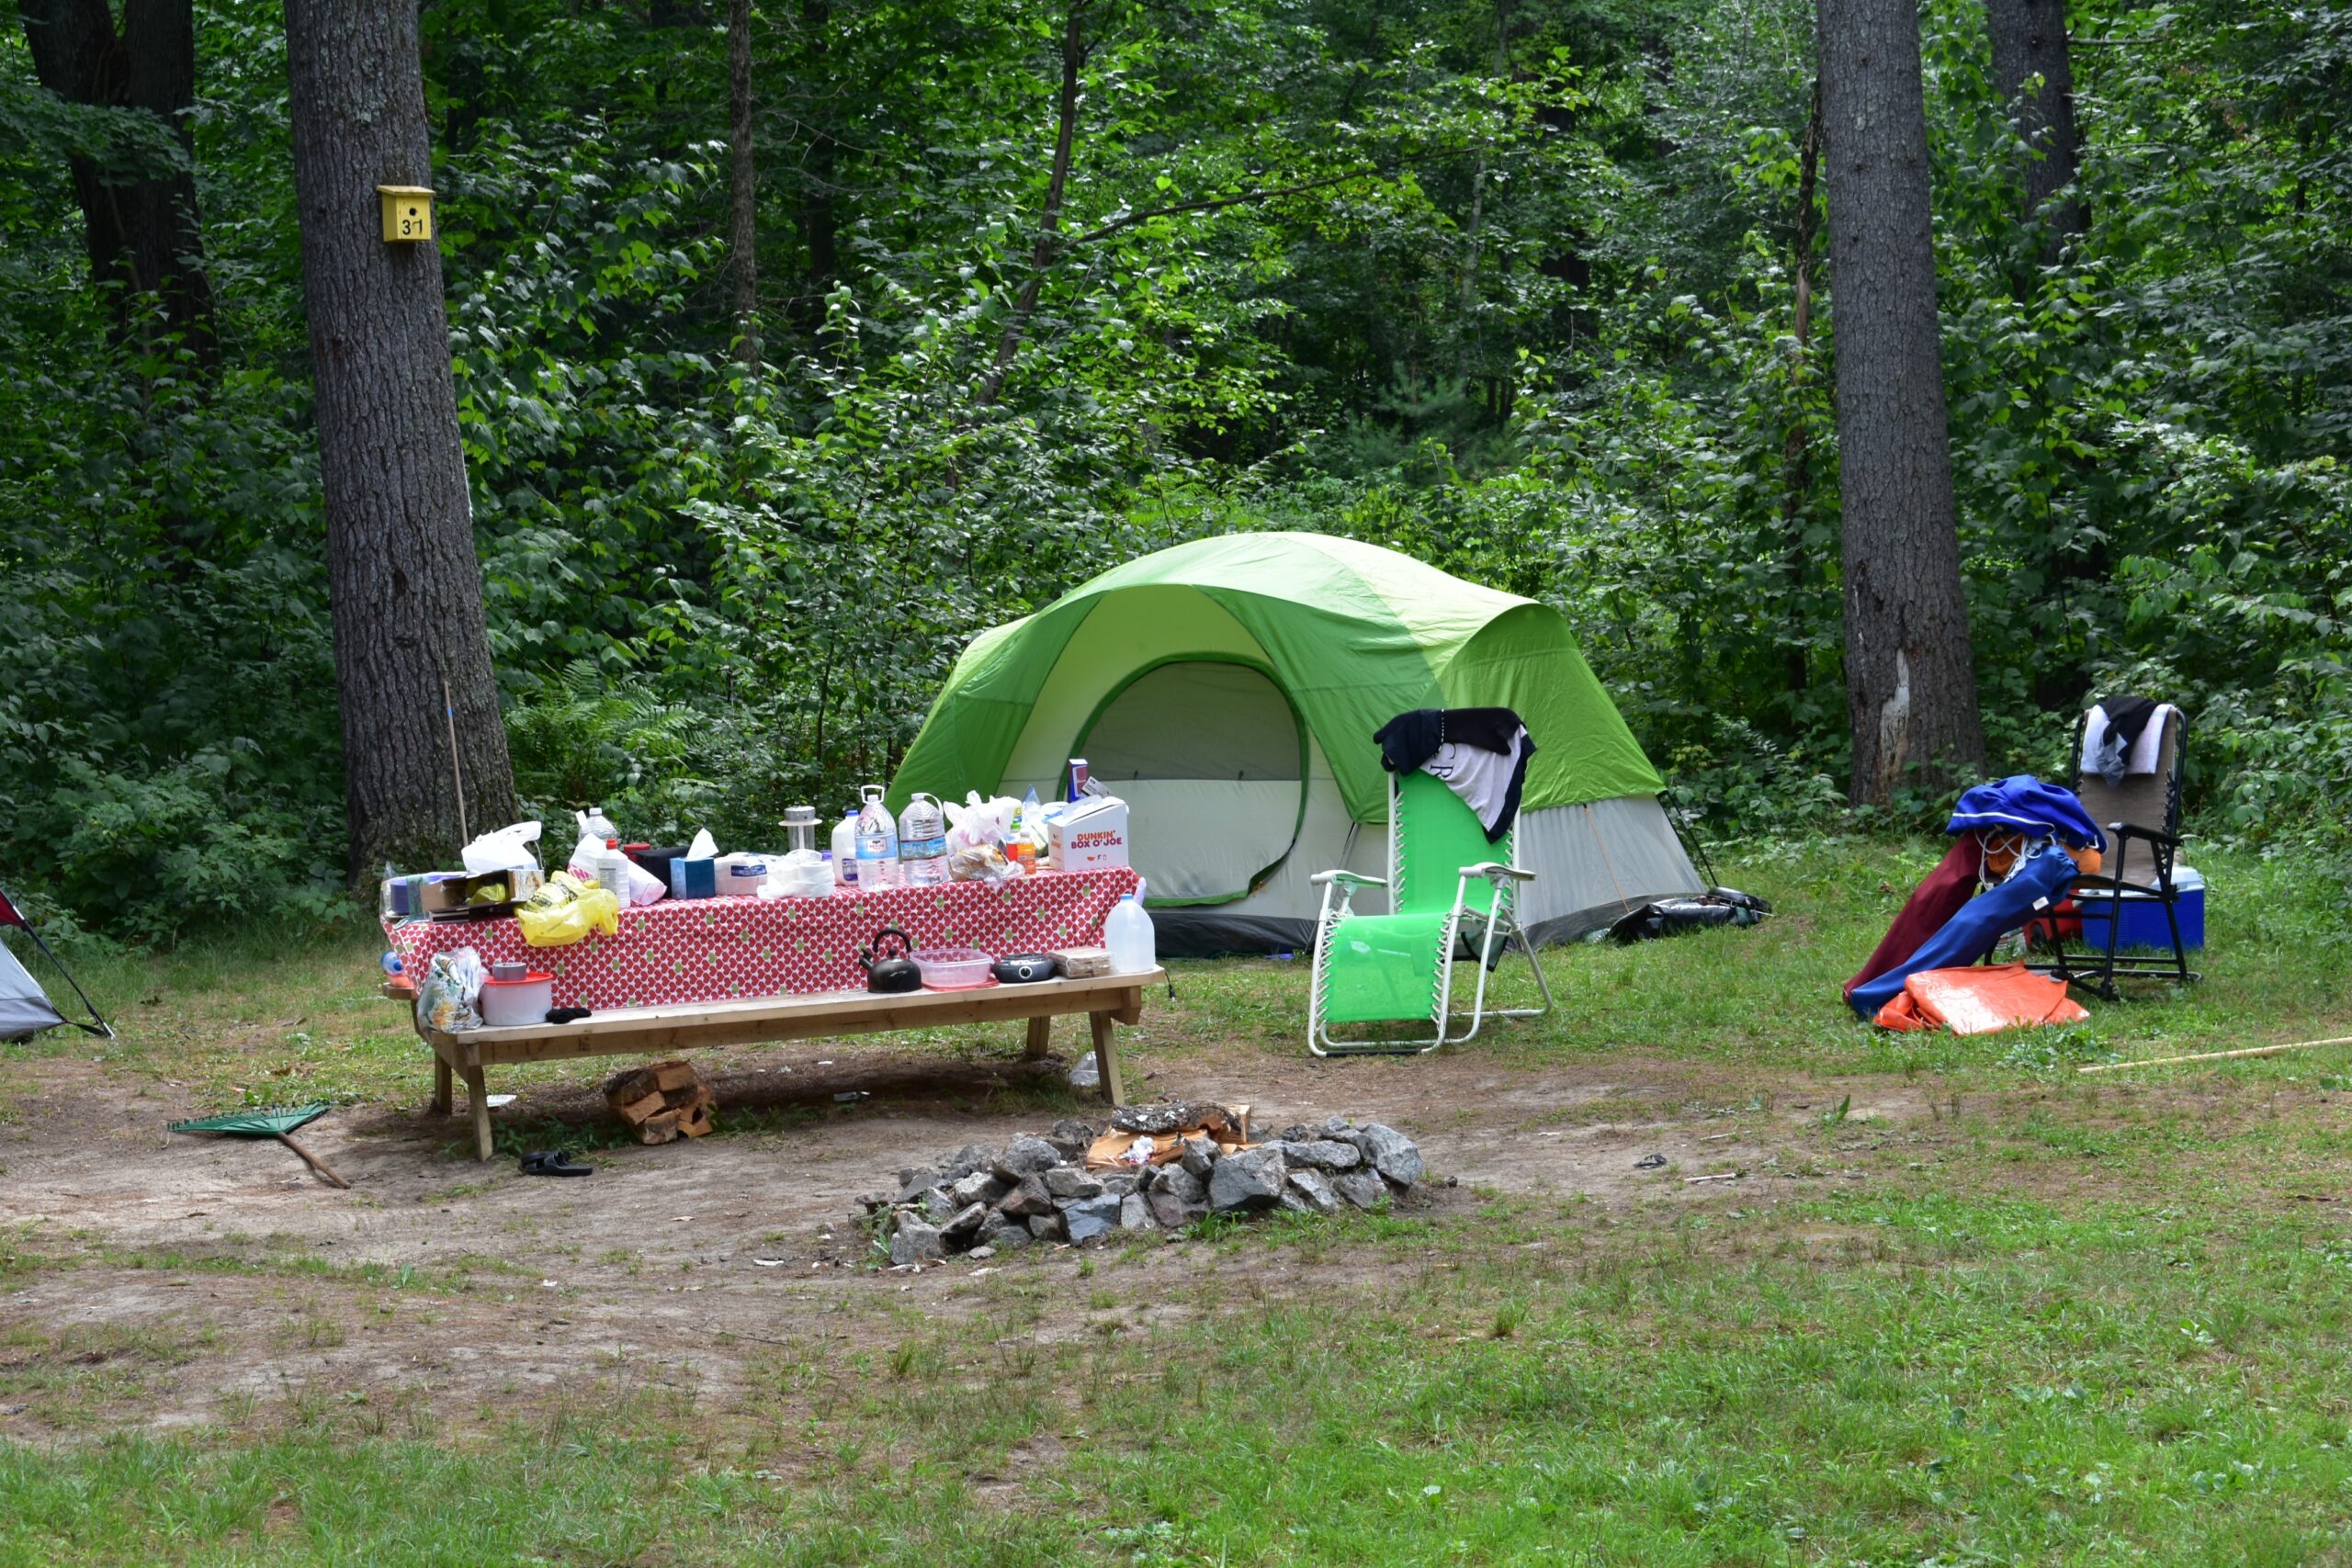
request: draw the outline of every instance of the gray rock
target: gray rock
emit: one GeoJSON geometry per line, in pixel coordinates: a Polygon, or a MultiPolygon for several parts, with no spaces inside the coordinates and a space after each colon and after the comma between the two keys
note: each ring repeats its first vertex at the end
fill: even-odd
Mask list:
{"type": "Polygon", "coordinates": [[[918,1201],[925,1217],[934,1224],[943,1224],[956,1213],[960,1206],[944,1187],[933,1187],[925,1190],[918,1201]]]}
{"type": "Polygon", "coordinates": [[[935,1168],[910,1168],[898,1171],[899,1190],[893,1201],[905,1202],[919,1197],[923,1191],[941,1183],[943,1179],[943,1173],[935,1168]]]}
{"type": "Polygon", "coordinates": [[[1084,1242],[1107,1234],[1119,1224],[1122,1200],[1107,1195],[1070,1201],[1063,1210],[1069,1240],[1074,1243],[1084,1242]]]}
{"type": "Polygon", "coordinates": [[[1196,1134],[1182,1141],[1181,1168],[1205,1181],[1214,1166],[1221,1157],[1218,1146],[1211,1138],[1196,1134]]]}
{"type": "Polygon", "coordinates": [[[1327,1118],[1318,1130],[1321,1136],[1330,1138],[1342,1138],[1352,1130],[1353,1123],[1343,1116],[1334,1115],[1327,1118]]]}
{"type": "Polygon", "coordinates": [[[1023,1177],[1013,1189],[1000,1200],[998,1205],[1005,1214],[1021,1218],[1034,1217],[1050,1214],[1054,1207],[1052,1197],[1040,1177],[1023,1177]]]}
{"type": "MultiPolygon", "coordinates": [[[[894,1201],[893,1196],[880,1192],[871,1192],[859,1196],[855,1201],[865,1216],[891,1206],[894,1201]]],[[[853,1221],[861,1218],[860,1214],[853,1213],[853,1221]]]]}
{"type": "Polygon", "coordinates": [[[995,1203],[1012,1190],[1013,1184],[998,1176],[990,1169],[975,1169],[952,1184],[948,1190],[953,1198],[960,1203],[995,1203]]]}
{"type": "Polygon", "coordinates": [[[1282,1198],[1283,1206],[1294,1211],[1326,1215],[1338,1212],[1340,1200],[1321,1173],[1312,1168],[1289,1170],[1282,1198]]]}
{"type": "Polygon", "coordinates": [[[1089,1198],[1100,1194],[1103,1190],[1103,1182],[1077,1166],[1061,1165],[1045,1171],[1042,1179],[1047,1191],[1057,1199],[1089,1198]]]}
{"type": "Polygon", "coordinates": [[[1148,1200],[1154,1217],[1159,1225],[1170,1230],[1182,1229],[1202,1218],[1207,1212],[1205,1202],[1183,1201],[1163,1188],[1151,1193],[1148,1200]]]}
{"type": "Polygon", "coordinates": [[[973,1173],[990,1169],[996,1158],[996,1151],[988,1145],[969,1144],[957,1150],[942,1167],[942,1179],[952,1185],[973,1173]]]}
{"type": "Polygon", "coordinates": [[[1384,1179],[1405,1187],[1419,1180],[1425,1172],[1425,1165],[1414,1143],[1385,1124],[1372,1123],[1351,1130],[1351,1139],[1384,1179]]]}
{"type": "Polygon", "coordinates": [[[1045,1140],[1054,1145],[1066,1159],[1075,1160],[1080,1158],[1097,1135],[1093,1124],[1079,1120],[1067,1118],[1055,1122],[1045,1136],[1045,1140]]]}
{"type": "Polygon", "coordinates": [[[975,1237],[978,1245],[991,1247],[1001,1252],[1011,1248],[1028,1245],[1032,1238],[1025,1223],[992,1211],[984,1215],[975,1237]]]}
{"type": "Polygon", "coordinates": [[[1284,1140],[1270,1145],[1280,1149],[1288,1167],[1303,1167],[1331,1172],[1352,1168],[1363,1163],[1363,1154],[1351,1143],[1318,1137],[1303,1141],[1284,1140]]]}
{"type": "Polygon", "coordinates": [[[990,1212],[985,1203],[975,1201],[961,1209],[938,1227],[943,1240],[951,1247],[967,1245],[975,1239],[984,1221],[990,1212]]]}
{"type": "Polygon", "coordinates": [[[966,1256],[972,1261],[985,1261],[996,1256],[992,1245],[983,1244],[970,1249],[966,1256]]]}
{"type": "Polygon", "coordinates": [[[1285,1127],[1274,1135],[1273,1141],[1287,1143],[1305,1143],[1314,1140],[1318,1134],[1318,1130],[1303,1123],[1294,1123],[1285,1127]]]}
{"type": "Polygon", "coordinates": [[[1034,1240],[1043,1242],[1054,1242],[1065,1239],[1067,1228],[1062,1215],[1057,1213],[1029,1216],[1026,1222],[1029,1232],[1034,1240]]]}
{"type": "Polygon", "coordinates": [[[1160,1168],[1153,1190],[1154,1195],[1166,1194],[1183,1204],[1201,1204],[1206,1201],[1206,1185],[1204,1179],[1181,1164],[1160,1168]]]}
{"type": "Polygon", "coordinates": [[[942,1258],[944,1255],[944,1247],[940,1231],[937,1227],[902,1213],[890,1239],[889,1253],[893,1265],[905,1265],[942,1258]]]}
{"type": "Polygon", "coordinates": [[[1059,1163],[1062,1156],[1053,1145],[1042,1139],[1025,1135],[1014,1138],[996,1159],[993,1168],[996,1173],[1010,1181],[1017,1181],[1026,1176],[1043,1173],[1059,1163]]]}
{"type": "Polygon", "coordinates": [[[1102,1191],[1123,1197],[1140,1190],[1145,1170],[1131,1172],[1122,1171],[1106,1173],[1100,1179],[1102,1191]]]}
{"type": "Polygon", "coordinates": [[[1034,1238],[1025,1226],[1013,1224],[995,1235],[987,1244],[1001,1254],[1032,1245],[1034,1238]]]}
{"type": "Polygon", "coordinates": [[[1125,1230],[1148,1230],[1156,1228],[1157,1223],[1148,1199],[1142,1193],[1132,1193],[1121,1199],[1118,1218],[1119,1227],[1125,1230]]]}
{"type": "Polygon", "coordinates": [[[1378,1208],[1389,1201],[1388,1189],[1376,1173],[1369,1168],[1359,1168],[1336,1174],[1329,1179],[1329,1184],[1340,1197],[1356,1208],[1368,1211],[1378,1208]]]}
{"type": "Polygon", "coordinates": [[[1280,1152],[1263,1147],[1238,1152],[1217,1161],[1208,1179],[1208,1202],[1216,1212],[1257,1211],[1271,1208],[1280,1201],[1287,1172],[1280,1152]]]}

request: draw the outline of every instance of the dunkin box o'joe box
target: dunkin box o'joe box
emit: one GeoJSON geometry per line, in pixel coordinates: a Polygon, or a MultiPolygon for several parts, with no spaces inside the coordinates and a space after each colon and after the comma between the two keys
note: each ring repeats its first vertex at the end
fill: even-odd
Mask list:
{"type": "Polygon", "coordinates": [[[1112,795],[1093,795],[1069,805],[1049,820],[1048,832],[1054,869],[1066,872],[1130,865],[1127,803],[1112,795]]]}

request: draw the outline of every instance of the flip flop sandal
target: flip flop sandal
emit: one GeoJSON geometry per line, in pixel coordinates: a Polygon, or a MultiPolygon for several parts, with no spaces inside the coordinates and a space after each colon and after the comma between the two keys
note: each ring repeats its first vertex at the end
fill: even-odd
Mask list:
{"type": "Polygon", "coordinates": [[[526,1153],[521,1158],[519,1168],[523,1174],[556,1177],[584,1177],[592,1174],[594,1167],[571,1160],[569,1150],[541,1150],[526,1153]]]}

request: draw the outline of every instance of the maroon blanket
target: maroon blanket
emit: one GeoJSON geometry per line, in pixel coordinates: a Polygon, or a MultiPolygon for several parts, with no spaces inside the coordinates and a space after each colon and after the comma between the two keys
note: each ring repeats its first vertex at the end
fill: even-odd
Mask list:
{"type": "Polygon", "coordinates": [[[1973,833],[1957,836],[1945,857],[1916,888],[1861,970],[1845,985],[1844,991],[1849,998],[1857,987],[1892,971],[1904,963],[1949,921],[1976,891],[1980,845],[1973,833]]]}

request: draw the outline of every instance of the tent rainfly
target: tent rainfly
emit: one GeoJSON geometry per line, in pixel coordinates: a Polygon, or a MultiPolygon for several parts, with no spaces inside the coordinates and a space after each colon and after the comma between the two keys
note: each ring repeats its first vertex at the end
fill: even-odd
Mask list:
{"type": "Polygon", "coordinates": [[[1053,798],[1074,755],[1130,806],[1130,836],[1164,954],[1300,950],[1310,943],[1319,897],[1308,877],[1333,867],[1385,874],[1387,789],[1374,733],[1399,712],[1426,707],[1508,706],[1518,711],[1537,745],[1523,791],[1516,858],[1539,874],[1522,897],[1521,919],[1542,942],[1575,938],[1651,899],[1702,889],[1657,797],[1662,783],[1582,656],[1562,615],[1544,604],[1470,583],[1386,548],[1329,536],[1267,531],[1205,538],[1146,556],[1103,573],[1031,616],[982,632],[957,660],[889,790],[894,810],[916,790],[959,801],[968,790],[1053,798]]]}

